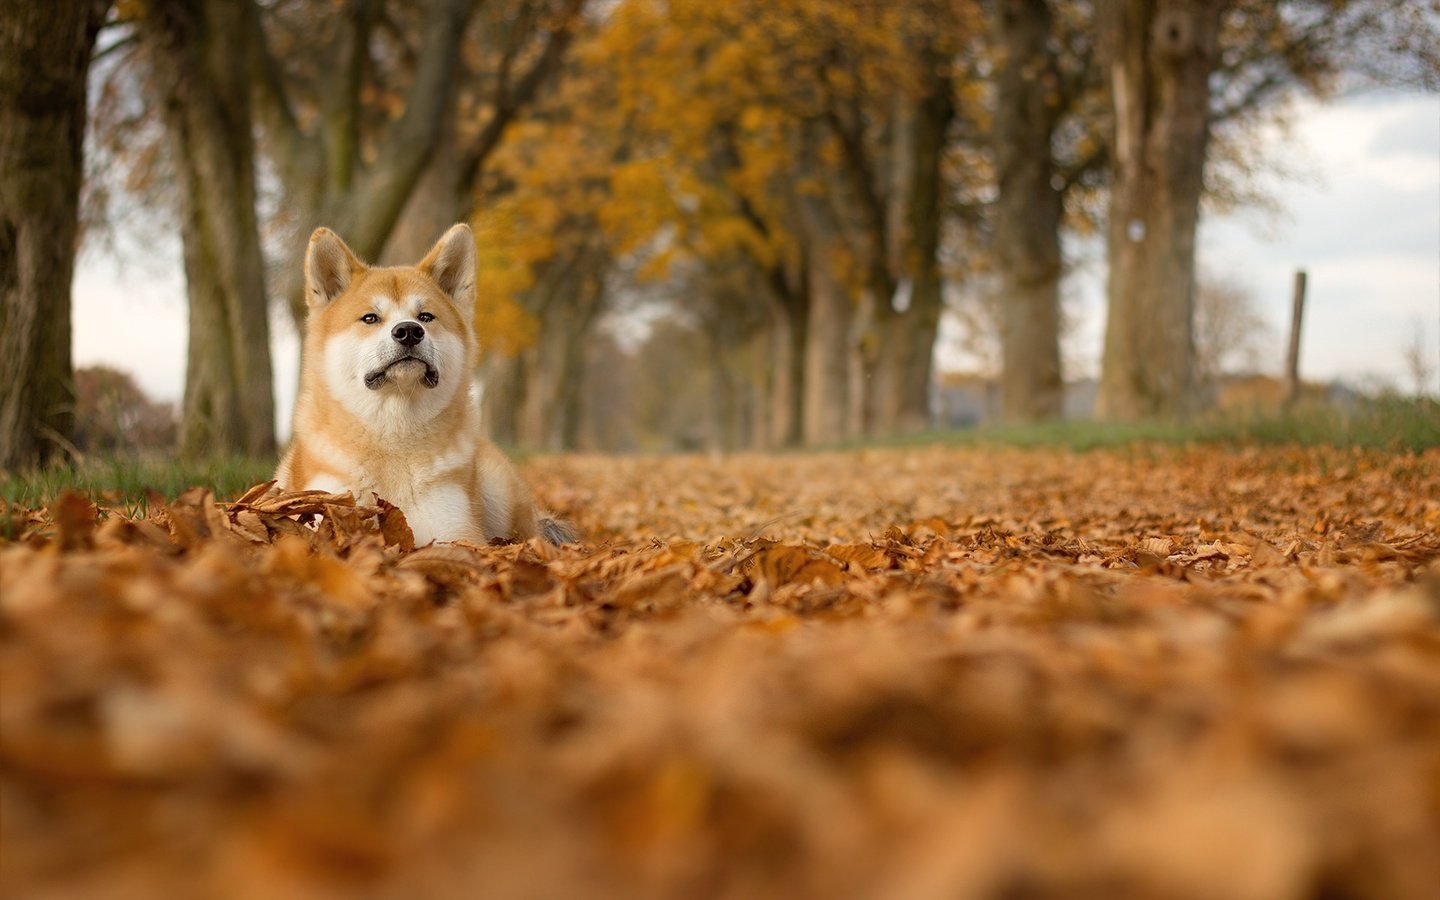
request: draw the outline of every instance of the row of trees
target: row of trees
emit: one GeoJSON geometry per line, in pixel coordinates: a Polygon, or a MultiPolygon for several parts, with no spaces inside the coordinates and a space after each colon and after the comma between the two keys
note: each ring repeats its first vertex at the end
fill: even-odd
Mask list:
{"type": "Polygon", "coordinates": [[[489,394],[491,423],[505,439],[559,446],[569,422],[584,413],[556,312],[587,278],[621,307],[639,297],[663,297],[713,345],[688,357],[707,371],[713,432],[725,446],[819,443],[923,427],[928,422],[933,347],[948,285],[995,292],[1004,415],[1015,422],[1051,418],[1062,412],[1060,283],[1068,270],[1061,237],[1069,231],[1104,234],[1109,303],[1099,408],[1109,418],[1186,416],[1197,400],[1195,239],[1202,202],[1238,203],[1256,152],[1246,137],[1299,91],[1325,93],[1345,77],[1434,87],[1437,6],[1383,0],[1260,2],[965,0],[730,2],[627,0],[582,38],[564,81],[498,156],[481,208],[496,252],[525,272],[562,271],[567,278],[492,282],[495,303],[513,299],[543,327],[517,363],[491,358],[507,389],[489,394]],[[528,385],[526,373],[572,373],[528,385]]]}
{"type": "Polygon", "coordinates": [[[139,114],[96,118],[130,172],[154,165],[173,186],[185,251],[191,331],[182,430],[185,449],[274,450],[266,298],[304,315],[297,256],[314,225],[329,224],[365,257],[409,261],[450,221],[473,219],[482,244],[480,322],[488,422],[501,439],[571,446],[618,344],[597,331],[603,322],[678,315],[704,337],[704,348],[670,362],[708,370],[708,404],[726,444],[774,446],[895,432],[927,424],[933,352],[948,286],[988,283],[999,295],[1003,409],[1015,421],[1060,414],[1062,234],[1104,230],[1110,295],[1100,405],[1111,418],[1185,415],[1194,395],[1195,235],[1202,198],[1234,194],[1222,161],[1244,160],[1244,128],[1298,90],[1327,91],[1345,74],[1434,86],[1439,3],[1398,0],[782,0],[426,0],[422,2],[275,0],[66,0],[44,15],[24,0],[5,2],[0,38],[0,287],[5,297],[1,466],[42,459],[68,435],[68,295],[87,63],[100,36],[107,89],[146,97],[139,114]],[[6,249],[37,246],[53,257],[32,262],[6,249]],[[265,267],[261,234],[276,235],[273,266],[265,267]],[[51,239],[15,238],[43,221],[51,239]],[[162,136],[153,153],[137,152],[147,134],[162,136]]]}

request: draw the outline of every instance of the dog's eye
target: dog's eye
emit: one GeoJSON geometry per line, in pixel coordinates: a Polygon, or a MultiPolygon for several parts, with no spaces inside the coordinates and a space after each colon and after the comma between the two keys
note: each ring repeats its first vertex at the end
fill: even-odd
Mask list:
{"type": "Polygon", "coordinates": [[[425,323],[433,321],[435,317],[431,312],[421,312],[417,317],[420,322],[425,323]]]}
{"type": "Polygon", "coordinates": [[[375,313],[371,312],[364,315],[359,320],[364,323],[373,325],[379,322],[381,318],[375,313]]]}

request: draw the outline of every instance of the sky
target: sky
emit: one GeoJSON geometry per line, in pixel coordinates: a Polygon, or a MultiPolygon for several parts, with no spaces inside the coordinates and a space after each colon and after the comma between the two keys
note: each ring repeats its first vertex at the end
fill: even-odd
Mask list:
{"type": "MultiPolygon", "coordinates": [[[[1301,374],[1309,380],[1341,380],[1363,387],[1388,385],[1414,390],[1401,354],[1419,330],[1433,371],[1440,370],[1440,96],[1373,93],[1326,104],[1303,102],[1296,107],[1288,134],[1265,131],[1268,152],[1281,155],[1287,177],[1273,176],[1266,186],[1280,201],[1281,213],[1245,210],[1201,220],[1200,265],[1250,290],[1257,311],[1271,325],[1273,372],[1282,366],[1294,270],[1305,268],[1309,281],[1301,357],[1301,374]]],[[[155,399],[178,401],[183,389],[186,330],[185,296],[179,238],[140,248],[119,241],[121,252],[82,251],[74,282],[74,365],[104,364],[132,372],[143,389],[155,399]]],[[[1078,332],[1069,344],[1080,347],[1078,374],[1093,374],[1103,335],[1103,274],[1092,272],[1076,280],[1078,332]]],[[[272,314],[277,413],[282,434],[287,433],[297,383],[298,340],[288,316],[272,314]]]]}

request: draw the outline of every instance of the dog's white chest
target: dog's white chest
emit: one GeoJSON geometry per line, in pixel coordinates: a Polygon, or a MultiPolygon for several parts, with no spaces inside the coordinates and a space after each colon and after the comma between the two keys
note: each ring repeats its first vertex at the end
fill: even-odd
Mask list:
{"type": "Polygon", "coordinates": [[[485,540],[478,511],[468,491],[456,481],[439,479],[431,472],[375,472],[362,470],[355,473],[351,482],[347,483],[328,475],[312,479],[306,489],[352,493],[361,503],[370,502],[372,493],[397,506],[404,514],[418,546],[435,541],[469,540],[482,544],[485,540]]]}

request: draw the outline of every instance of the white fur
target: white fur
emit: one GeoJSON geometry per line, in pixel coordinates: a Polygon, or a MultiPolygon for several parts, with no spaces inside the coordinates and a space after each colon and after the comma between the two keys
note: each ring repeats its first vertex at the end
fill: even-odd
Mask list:
{"type": "Polygon", "coordinates": [[[322,474],[311,478],[301,489],[306,490],[317,490],[329,493],[344,493],[348,491],[354,495],[359,496],[351,485],[347,484],[340,479],[330,475],[322,474]]]}
{"type": "Polygon", "coordinates": [[[465,347],[462,339],[438,328],[426,328],[425,338],[413,349],[428,358],[441,376],[438,386],[431,388],[422,383],[423,369],[419,363],[410,363],[381,390],[373,390],[364,383],[364,377],[393,355],[396,346],[391,331],[399,322],[414,320],[423,310],[420,298],[408,297],[399,303],[381,296],[372,307],[382,320],[372,326],[360,322],[325,342],[323,361],[324,376],[330,393],[351,413],[386,438],[414,440],[421,437],[429,424],[441,412],[468,379],[465,364],[465,347]]]}
{"type": "Polygon", "coordinates": [[[475,513],[468,493],[458,484],[448,482],[429,486],[418,484],[414,500],[401,508],[408,510],[407,519],[418,546],[440,539],[449,540],[464,539],[480,543],[485,542],[485,533],[477,526],[475,513]]]}
{"type": "Polygon", "coordinates": [[[480,470],[485,532],[493,534],[503,534],[512,514],[515,498],[512,494],[510,480],[505,472],[497,470],[496,466],[487,462],[482,462],[480,470]]]}

